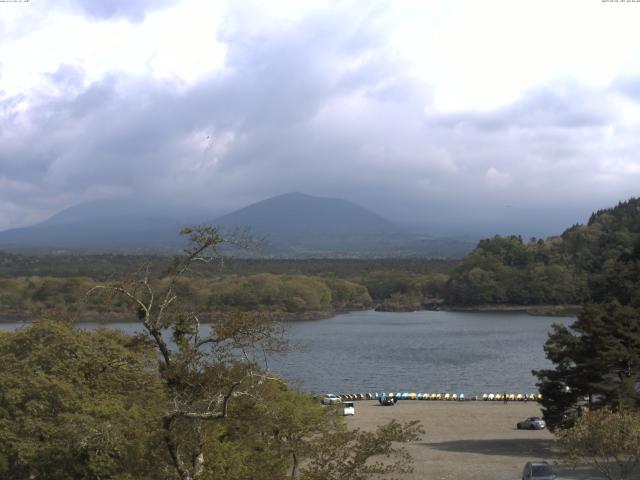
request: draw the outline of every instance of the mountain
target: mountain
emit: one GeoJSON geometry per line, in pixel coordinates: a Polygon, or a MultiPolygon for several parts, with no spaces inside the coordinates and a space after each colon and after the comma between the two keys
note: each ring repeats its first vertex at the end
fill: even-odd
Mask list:
{"type": "Polygon", "coordinates": [[[48,251],[55,249],[99,251],[175,250],[185,243],[178,235],[180,228],[193,223],[198,223],[211,216],[211,212],[204,210],[165,204],[139,199],[108,199],[89,202],[70,207],[42,222],[28,227],[7,230],[0,233],[0,248],[15,250],[37,250],[48,251]]]}
{"type": "Polygon", "coordinates": [[[268,245],[266,252],[270,255],[290,257],[317,257],[362,256],[451,258],[460,257],[472,250],[478,238],[461,237],[433,237],[411,233],[404,228],[361,206],[343,199],[317,197],[295,192],[281,195],[258,202],[216,219],[213,223],[228,231],[238,228],[248,227],[254,236],[265,239],[268,245]]]}
{"type": "Polygon", "coordinates": [[[0,249],[16,251],[41,252],[62,251],[141,253],[174,253],[186,243],[177,233],[185,226],[205,223],[221,226],[225,232],[248,227],[253,236],[266,240],[267,247],[260,252],[252,252],[248,254],[285,257],[305,257],[374,256],[397,257],[417,256],[424,257],[459,257],[470,251],[475,244],[475,239],[463,238],[436,238],[414,234],[361,206],[343,199],[317,197],[299,193],[289,193],[264,200],[217,218],[210,211],[141,199],[102,200],[80,204],[66,209],[37,225],[0,232],[0,249]]]}
{"type": "Polygon", "coordinates": [[[227,229],[242,227],[249,227],[256,236],[263,237],[274,247],[295,246],[321,247],[341,243],[362,243],[372,239],[377,241],[404,234],[401,228],[384,218],[352,202],[341,199],[316,197],[300,193],[287,193],[258,202],[216,219],[213,223],[227,229]]]}

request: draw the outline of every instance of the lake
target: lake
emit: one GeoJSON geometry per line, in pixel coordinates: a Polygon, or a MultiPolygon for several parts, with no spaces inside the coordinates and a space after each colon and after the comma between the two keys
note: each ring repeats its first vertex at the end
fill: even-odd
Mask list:
{"type": "MultiPolygon", "coordinates": [[[[552,323],[571,324],[573,318],[531,316],[524,313],[483,312],[479,313],[421,311],[408,313],[363,311],[337,315],[330,319],[292,322],[287,324],[288,337],[293,348],[289,353],[270,358],[269,367],[306,391],[344,393],[387,391],[442,392],[464,392],[467,396],[492,392],[524,392],[535,391],[536,378],[530,373],[532,369],[545,368],[551,364],[544,357],[543,346],[552,323]]],[[[140,324],[134,323],[100,324],[130,332],[140,331],[140,324]]],[[[19,323],[0,323],[0,329],[15,329],[19,323]]],[[[82,323],[83,328],[95,328],[97,324],[82,323]]]]}
{"type": "Polygon", "coordinates": [[[530,373],[532,369],[544,368],[550,365],[544,355],[543,346],[552,323],[571,324],[573,318],[543,317],[530,316],[525,313],[469,313],[425,311],[406,313],[364,311],[338,315],[328,320],[297,322],[288,327],[290,341],[301,349],[271,361],[271,367],[307,390],[318,392],[357,392],[396,391],[463,392],[467,395],[503,391],[514,392],[535,391],[536,378],[530,373]]]}

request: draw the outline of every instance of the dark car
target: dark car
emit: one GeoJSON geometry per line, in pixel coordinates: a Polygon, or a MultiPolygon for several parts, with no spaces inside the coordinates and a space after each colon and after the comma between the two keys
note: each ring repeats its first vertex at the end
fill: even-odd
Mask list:
{"type": "Polygon", "coordinates": [[[536,462],[527,462],[523,470],[522,480],[553,480],[558,479],[552,468],[547,462],[543,461],[538,461],[536,462]]]}
{"type": "Polygon", "coordinates": [[[380,405],[385,406],[391,406],[395,405],[396,401],[397,401],[395,397],[383,396],[385,397],[380,397],[379,400],[380,405]]]}

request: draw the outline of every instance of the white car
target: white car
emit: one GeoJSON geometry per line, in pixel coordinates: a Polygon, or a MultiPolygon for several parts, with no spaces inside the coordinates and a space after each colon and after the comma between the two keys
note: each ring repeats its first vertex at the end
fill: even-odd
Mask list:
{"type": "Polygon", "coordinates": [[[346,416],[351,415],[351,416],[355,415],[355,410],[354,403],[352,402],[345,402],[343,405],[343,415],[346,416]]]}
{"type": "Polygon", "coordinates": [[[321,401],[321,403],[327,405],[336,404],[341,402],[341,399],[337,396],[333,394],[325,394],[321,401]]]}
{"type": "Polygon", "coordinates": [[[546,428],[546,423],[541,418],[537,417],[530,417],[525,420],[517,423],[517,429],[521,429],[540,430],[546,428]]]}

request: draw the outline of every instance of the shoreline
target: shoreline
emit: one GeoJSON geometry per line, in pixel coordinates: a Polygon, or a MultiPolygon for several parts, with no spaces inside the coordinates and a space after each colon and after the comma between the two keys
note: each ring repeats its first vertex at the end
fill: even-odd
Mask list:
{"type": "MultiPolygon", "coordinates": [[[[352,310],[319,311],[299,312],[275,312],[257,311],[239,312],[243,314],[269,317],[272,321],[290,322],[327,319],[343,313],[348,313],[354,311],[365,311],[369,309],[354,309],[352,310]]],[[[127,323],[141,323],[139,319],[133,314],[121,312],[99,312],[88,311],[84,312],[69,312],[68,316],[75,323],[102,323],[106,324],[127,323]]],[[[13,311],[5,313],[0,311],[0,324],[19,323],[27,323],[35,319],[47,316],[47,312],[43,311],[31,312],[33,311],[25,311],[19,312],[13,311]]],[[[213,314],[202,313],[198,315],[202,324],[208,324],[218,319],[231,315],[237,312],[217,312],[213,314]]],[[[54,316],[61,316],[58,311],[54,316]]]]}
{"type": "MultiPolygon", "coordinates": [[[[328,319],[341,314],[366,311],[373,309],[377,312],[386,312],[405,313],[423,311],[440,311],[470,313],[490,313],[519,312],[526,313],[531,316],[570,317],[577,315],[583,306],[577,305],[489,305],[459,306],[439,304],[439,305],[430,304],[417,308],[410,307],[404,308],[390,309],[380,308],[381,304],[367,308],[294,312],[249,311],[240,313],[251,315],[260,315],[268,317],[272,320],[284,322],[309,321],[328,319]]],[[[120,312],[100,312],[87,311],[83,312],[69,312],[69,317],[74,319],[74,322],[113,323],[134,323],[138,321],[136,316],[128,313],[120,312]]],[[[45,316],[47,312],[39,311],[12,311],[4,313],[0,311],[0,324],[28,322],[35,318],[45,316]]],[[[216,319],[236,313],[234,312],[217,312],[213,314],[199,314],[203,324],[211,323],[216,319]]]]}
{"type": "Polygon", "coordinates": [[[379,312],[395,312],[400,313],[405,312],[428,311],[440,311],[470,313],[500,313],[505,312],[526,313],[531,316],[570,317],[577,315],[582,310],[582,305],[493,305],[489,304],[481,305],[471,305],[467,306],[459,305],[450,305],[439,303],[431,303],[415,309],[415,306],[399,306],[396,308],[386,308],[382,305],[377,305],[374,309],[379,312]]]}
{"type": "Polygon", "coordinates": [[[582,310],[582,305],[485,305],[463,306],[454,306],[442,305],[439,310],[455,312],[461,312],[480,313],[485,312],[489,313],[494,312],[523,312],[533,316],[569,317],[577,315],[582,310]]]}

